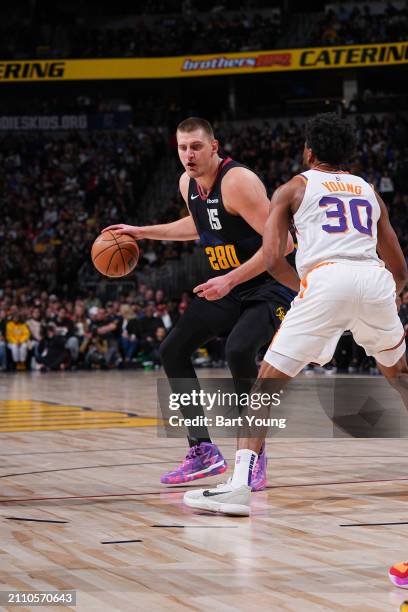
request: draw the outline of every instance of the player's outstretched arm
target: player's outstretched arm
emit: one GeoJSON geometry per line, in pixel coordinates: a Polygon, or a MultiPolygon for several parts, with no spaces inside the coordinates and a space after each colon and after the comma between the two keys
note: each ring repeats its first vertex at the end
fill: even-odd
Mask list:
{"type": "MultiPolygon", "coordinates": [[[[182,241],[194,240],[199,238],[193,218],[189,215],[179,220],[170,223],[147,226],[134,226],[123,224],[118,224],[112,225],[103,229],[102,233],[109,230],[115,231],[119,234],[129,234],[136,240],[146,239],[157,240],[182,241]]],[[[179,185],[180,191],[185,202],[187,203],[188,193],[188,177],[185,172],[180,178],[179,185]]]]}
{"type": "Polygon", "coordinates": [[[285,254],[287,242],[287,238],[291,217],[297,209],[303,197],[304,191],[304,184],[302,180],[296,177],[277,189],[274,193],[271,202],[271,211],[266,223],[263,238],[263,246],[266,269],[278,281],[296,291],[299,291],[300,284],[300,280],[296,272],[286,259],[285,254]]]}
{"type": "Polygon", "coordinates": [[[193,240],[198,238],[197,231],[192,217],[189,214],[188,216],[176,221],[170,223],[147,226],[135,226],[123,224],[117,224],[109,226],[103,229],[101,233],[111,230],[119,234],[127,234],[131,236],[136,240],[146,239],[157,240],[182,241],[193,240]]]}
{"type": "Polygon", "coordinates": [[[381,212],[377,228],[377,250],[380,257],[384,262],[387,268],[393,275],[396,284],[397,296],[402,292],[408,280],[408,271],[406,261],[395,232],[392,227],[390,222],[387,208],[381,197],[376,193],[377,200],[380,206],[381,212]]]}

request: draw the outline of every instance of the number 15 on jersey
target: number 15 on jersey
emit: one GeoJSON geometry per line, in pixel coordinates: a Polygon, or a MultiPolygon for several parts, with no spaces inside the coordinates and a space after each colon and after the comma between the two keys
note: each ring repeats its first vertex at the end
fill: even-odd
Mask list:
{"type": "Polygon", "coordinates": [[[211,208],[207,209],[210,225],[212,229],[217,230],[223,229],[222,228],[220,221],[218,217],[218,210],[216,209],[209,209],[211,208]]]}

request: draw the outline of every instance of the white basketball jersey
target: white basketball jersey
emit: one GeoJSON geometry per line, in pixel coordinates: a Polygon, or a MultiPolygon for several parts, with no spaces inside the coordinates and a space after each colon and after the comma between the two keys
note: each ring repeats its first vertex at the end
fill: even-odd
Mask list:
{"type": "Polygon", "coordinates": [[[360,177],[343,172],[334,173],[313,169],[300,174],[306,181],[306,188],[302,202],[294,216],[298,245],[296,256],[296,267],[301,278],[313,267],[321,262],[344,260],[383,264],[376,254],[377,236],[377,225],[380,215],[380,207],[372,187],[360,177]]]}

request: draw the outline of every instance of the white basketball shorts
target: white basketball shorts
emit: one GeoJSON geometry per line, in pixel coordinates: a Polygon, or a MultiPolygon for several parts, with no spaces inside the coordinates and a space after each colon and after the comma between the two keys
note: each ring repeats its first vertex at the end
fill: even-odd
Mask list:
{"type": "Polygon", "coordinates": [[[379,363],[389,367],[395,364],[405,351],[404,329],[398,316],[395,298],[396,292],[395,283],[391,273],[385,268],[374,263],[342,262],[323,262],[312,269],[301,282],[301,290],[287,313],[264,358],[267,362],[290,376],[296,375],[305,364],[312,363],[323,365],[331,360],[340,337],[345,330],[350,330],[357,344],[361,345],[369,356],[374,356],[379,363]],[[280,369],[286,362],[290,364],[291,360],[297,360],[297,366],[280,369]]]}

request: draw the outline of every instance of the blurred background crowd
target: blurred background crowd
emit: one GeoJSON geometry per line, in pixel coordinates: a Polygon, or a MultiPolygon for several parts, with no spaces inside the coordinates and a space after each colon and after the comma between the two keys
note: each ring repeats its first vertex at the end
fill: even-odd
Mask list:
{"type": "Polygon", "coordinates": [[[319,45],[341,45],[377,43],[387,41],[405,41],[408,27],[408,9],[406,3],[399,8],[390,1],[385,4],[379,6],[377,10],[373,10],[371,3],[349,6],[345,3],[340,3],[327,11],[317,24],[309,39],[308,43],[314,46],[314,41],[318,41],[319,45]]]}
{"type": "MultiPolygon", "coordinates": [[[[190,292],[184,292],[176,298],[167,296],[163,291],[141,284],[136,291],[117,299],[104,302],[92,291],[73,299],[62,299],[55,294],[35,289],[32,294],[14,291],[7,282],[0,298],[0,370],[12,372],[31,370],[44,372],[49,371],[85,369],[138,368],[151,369],[160,367],[159,347],[169,331],[184,312],[192,298],[190,292]]],[[[218,367],[224,365],[223,352],[223,343],[220,339],[213,341],[194,355],[194,364],[218,367]]]]}
{"type": "Polygon", "coordinates": [[[89,248],[100,228],[130,215],[148,180],[152,167],[160,156],[164,143],[163,137],[155,130],[123,133],[72,134],[56,137],[40,135],[8,136],[0,140],[0,196],[2,215],[0,222],[0,283],[10,281],[14,287],[23,286],[31,292],[35,286],[53,292],[57,289],[64,294],[74,295],[78,290],[78,275],[80,267],[89,254],[89,248]]]}
{"type": "Polygon", "coordinates": [[[256,0],[240,3],[239,8],[233,2],[201,2],[197,0],[185,0],[181,2],[144,3],[133,7],[131,18],[102,16],[97,19],[89,1],[87,14],[85,6],[76,11],[75,3],[55,4],[32,16],[41,20],[41,27],[31,28],[32,20],[26,10],[13,12],[13,22],[8,24],[9,14],[1,29],[0,55],[3,59],[43,57],[84,58],[113,57],[153,57],[264,50],[289,47],[355,44],[405,40],[408,23],[408,9],[404,2],[329,3],[323,16],[305,11],[300,5],[295,12],[281,10],[279,3],[256,0]]]}

